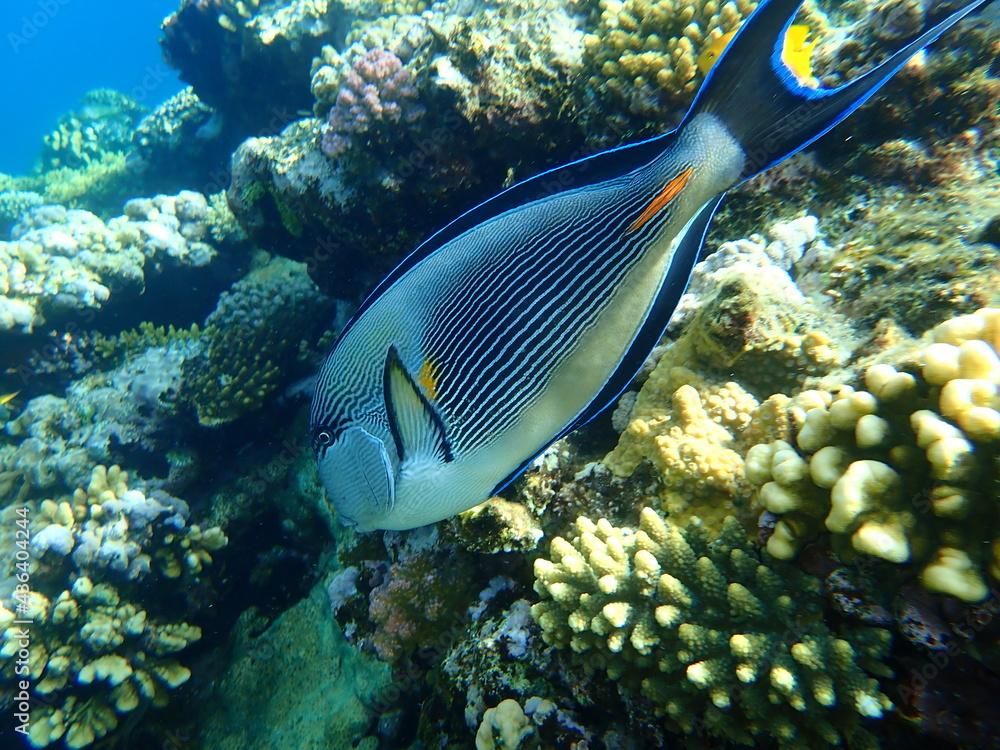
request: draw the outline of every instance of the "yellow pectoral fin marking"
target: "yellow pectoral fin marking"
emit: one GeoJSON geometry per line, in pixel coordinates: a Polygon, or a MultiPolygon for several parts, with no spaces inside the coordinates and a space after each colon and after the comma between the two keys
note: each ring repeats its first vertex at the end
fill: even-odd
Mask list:
{"type": "Polygon", "coordinates": [[[429,359],[425,359],[418,373],[416,380],[419,385],[423,390],[428,399],[435,400],[438,394],[438,374],[434,363],[429,359]]]}
{"type": "Polygon", "coordinates": [[[667,182],[665,186],[626,230],[626,235],[635,232],[647,223],[679,194],[689,181],[694,171],[693,167],[689,167],[667,182]]]}

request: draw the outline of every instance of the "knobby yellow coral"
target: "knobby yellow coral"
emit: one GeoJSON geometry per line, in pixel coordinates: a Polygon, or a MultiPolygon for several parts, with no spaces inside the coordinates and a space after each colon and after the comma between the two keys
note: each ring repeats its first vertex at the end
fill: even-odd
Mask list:
{"type": "Polygon", "coordinates": [[[697,727],[713,737],[748,745],[757,737],[773,737],[784,749],[847,745],[853,748],[874,748],[876,741],[862,726],[861,718],[879,718],[892,704],[868,673],[890,674],[881,662],[889,643],[888,631],[864,627],[838,636],[823,623],[819,581],[787,565],[760,560],[740,524],[730,517],[713,542],[697,522],[683,530],[647,508],[641,512],[638,530],[615,527],[606,520],[577,519],[574,538],[553,538],[550,558],[535,561],[535,590],[542,599],[531,608],[548,644],[575,652],[587,668],[604,670],[625,691],[651,700],[675,729],[691,734],[697,727]]]}
{"type": "Polygon", "coordinates": [[[185,583],[195,582],[216,551],[229,541],[220,529],[188,524],[188,504],[161,491],[145,492],[129,486],[127,474],[118,467],[96,466],[86,487],[60,499],[24,500],[30,516],[30,590],[22,586],[0,602],[0,702],[11,697],[24,674],[18,671],[24,639],[21,621],[31,620],[27,667],[33,705],[29,741],[38,748],[62,739],[68,748],[86,747],[117,729],[119,717],[146,705],[165,706],[169,691],[189,680],[190,670],[172,657],[202,636],[199,627],[162,614],[158,600],[183,573],[185,583]],[[156,577],[156,585],[136,585],[140,578],[145,584],[156,577]]]}
{"type": "Polygon", "coordinates": [[[986,572],[1000,581],[1000,351],[1000,309],[986,308],[942,323],[930,332],[928,342],[898,368],[886,363],[873,364],[865,371],[863,389],[846,385],[826,391],[807,391],[792,399],[805,416],[793,441],[774,441],[754,446],[747,454],[747,476],[759,489],[759,501],[767,510],[780,516],[767,548],[775,557],[792,558],[806,542],[825,529],[841,553],[871,555],[896,563],[916,562],[921,565],[921,580],[926,588],[971,602],[983,599],[989,593],[986,572]]]}
{"type": "Polygon", "coordinates": [[[703,49],[737,27],[757,5],[749,0],[600,0],[600,22],[595,32],[586,37],[584,65],[590,71],[586,86],[599,98],[608,98],[627,107],[632,114],[662,116],[668,105],[683,105],[693,94],[702,79],[696,62],[703,49]]]}

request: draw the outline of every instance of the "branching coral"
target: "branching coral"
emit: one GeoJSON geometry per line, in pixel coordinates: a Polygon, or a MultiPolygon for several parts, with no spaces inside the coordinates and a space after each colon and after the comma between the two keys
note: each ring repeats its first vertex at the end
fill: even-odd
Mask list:
{"type": "Polygon", "coordinates": [[[126,474],[116,467],[97,466],[87,489],[79,489],[70,497],[31,504],[31,588],[22,585],[0,603],[0,670],[0,695],[11,696],[19,680],[29,679],[33,704],[29,741],[38,748],[63,738],[68,748],[85,747],[116,729],[120,716],[145,705],[165,706],[169,692],[188,680],[191,672],[172,657],[202,636],[199,628],[182,621],[158,617],[148,592],[162,593],[166,583],[186,572],[186,584],[197,577],[227,540],[221,529],[189,525],[187,504],[161,493],[146,493],[128,486],[126,474]],[[28,674],[16,672],[18,653],[24,641],[22,626],[14,620],[30,620],[28,674]],[[156,576],[159,586],[141,588],[133,581],[156,576]]]}
{"type": "Polygon", "coordinates": [[[986,572],[1000,581],[1000,458],[1000,310],[985,308],[971,315],[956,317],[932,330],[929,342],[899,369],[883,362],[867,368],[861,389],[846,385],[826,391],[806,391],[791,401],[801,421],[793,442],[777,441],[754,446],[747,455],[747,477],[760,488],[760,504],[780,517],[767,548],[777,557],[790,558],[821,531],[829,531],[842,554],[869,554],[896,563],[919,563],[924,587],[971,602],[983,599],[989,593],[986,572]]]}
{"type": "Polygon", "coordinates": [[[388,50],[373,49],[356,59],[346,75],[329,114],[322,138],[322,150],[328,157],[337,157],[347,151],[360,135],[369,133],[376,134],[380,129],[401,123],[412,123],[424,115],[424,108],[417,100],[417,91],[411,80],[412,76],[397,56],[388,50]]]}
{"type": "Polygon", "coordinates": [[[869,674],[889,675],[882,661],[890,639],[887,630],[858,629],[839,637],[823,623],[819,581],[785,565],[760,561],[739,524],[730,518],[714,542],[696,523],[685,530],[665,521],[654,510],[644,509],[637,530],[615,527],[605,520],[578,519],[573,539],[554,538],[550,558],[535,562],[535,589],[542,600],[531,608],[548,644],[571,649],[588,668],[606,671],[625,693],[640,694],[654,703],[673,728],[688,733],[697,730],[721,739],[749,745],[755,738],[773,737],[781,749],[847,745],[853,748],[872,748],[877,743],[862,724],[862,718],[878,718],[892,705],[869,674]]]}
{"type": "Polygon", "coordinates": [[[769,397],[778,389],[827,372],[843,360],[846,335],[837,344],[823,329],[837,324],[834,316],[825,316],[801,294],[780,264],[789,268],[816,236],[815,220],[802,219],[774,226],[770,243],[758,237],[724,244],[718,253],[699,265],[692,288],[683,305],[687,325],[679,339],[667,346],[624,417],[623,436],[603,461],[618,477],[630,477],[644,461],[652,465],[660,479],[660,494],[664,509],[671,513],[695,512],[714,528],[728,513],[750,522],[749,487],[744,477],[743,456],[754,443],[788,436],[791,425],[778,398],[769,397]]]}
{"type": "Polygon", "coordinates": [[[597,29],[586,37],[584,62],[588,90],[600,100],[608,99],[613,106],[623,106],[632,114],[655,117],[658,121],[673,108],[680,114],[702,79],[697,60],[704,48],[738,27],[757,4],[750,0],[600,0],[601,17],[597,29]]]}

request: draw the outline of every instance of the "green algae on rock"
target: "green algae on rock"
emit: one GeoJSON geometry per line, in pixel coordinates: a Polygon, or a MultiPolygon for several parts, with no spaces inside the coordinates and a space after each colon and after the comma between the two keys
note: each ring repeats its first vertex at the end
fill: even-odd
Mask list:
{"type": "Polygon", "coordinates": [[[388,667],[357,652],[346,640],[333,618],[322,585],[317,585],[310,594],[268,624],[253,609],[243,614],[233,630],[228,647],[229,657],[220,677],[207,687],[195,710],[192,747],[208,750],[267,750],[282,747],[316,750],[356,746],[352,743],[365,734],[372,719],[371,709],[394,691],[388,667]]]}

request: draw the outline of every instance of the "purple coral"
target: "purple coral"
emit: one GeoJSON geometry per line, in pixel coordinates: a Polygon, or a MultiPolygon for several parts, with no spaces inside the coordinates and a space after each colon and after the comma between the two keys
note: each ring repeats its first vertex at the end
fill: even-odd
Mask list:
{"type": "Polygon", "coordinates": [[[378,123],[414,122],[424,114],[424,107],[416,101],[418,94],[412,82],[410,73],[396,54],[384,49],[372,49],[356,60],[338,92],[335,104],[330,111],[321,142],[322,151],[331,158],[344,153],[353,144],[353,136],[367,132],[378,123]]]}
{"type": "Polygon", "coordinates": [[[448,636],[449,628],[465,621],[467,606],[473,595],[460,573],[460,566],[442,565],[442,561],[434,555],[423,553],[391,565],[385,580],[371,591],[369,599],[369,616],[375,627],[372,642],[380,658],[386,661],[396,661],[414,649],[434,647],[448,636]]]}

